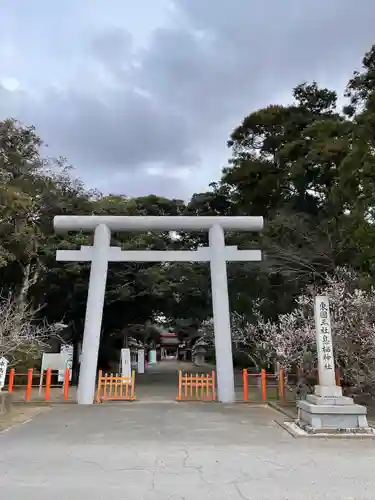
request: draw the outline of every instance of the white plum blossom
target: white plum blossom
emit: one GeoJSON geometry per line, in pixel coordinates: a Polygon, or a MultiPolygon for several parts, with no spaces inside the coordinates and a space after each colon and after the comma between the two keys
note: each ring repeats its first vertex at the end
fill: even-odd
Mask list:
{"type": "Polygon", "coordinates": [[[38,311],[33,310],[31,307],[20,303],[18,299],[11,296],[4,298],[0,298],[0,358],[5,357],[13,365],[21,361],[28,359],[36,359],[40,357],[44,349],[48,346],[47,341],[56,336],[61,328],[60,324],[53,325],[49,325],[37,318],[38,311]]]}
{"type": "Polygon", "coordinates": [[[267,341],[269,350],[274,352],[275,357],[287,370],[293,365],[302,366],[306,355],[310,354],[316,361],[316,350],[314,312],[314,301],[316,295],[326,295],[329,299],[332,328],[334,354],[336,363],[345,382],[352,387],[361,390],[368,388],[375,383],[375,290],[371,288],[367,290],[359,289],[359,276],[351,270],[338,268],[334,276],[326,276],[326,285],[318,288],[310,287],[306,292],[297,298],[295,310],[289,314],[279,315],[277,323],[277,334],[270,333],[267,341]]]}
{"type": "MultiPolygon", "coordinates": [[[[233,353],[241,352],[247,355],[251,363],[258,369],[272,361],[266,340],[270,334],[276,333],[276,325],[268,321],[264,321],[257,313],[257,324],[249,323],[245,317],[237,313],[231,313],[231,329],[233,353]]],[[[193,348],[204,346],[208,353],[214,353],[215,346],[213,318],[209,318],[202,322],[199,331],[200,337],[193,348]]]]}
{"type": "MultiPolygon", "coordinates": [[[[266,321],[259,312],[259,302],[253,305],[255,320],[249,322],[242,316],[235,313],[231,315],[232,341],[234,350],[246,350],[257,366],[267,364],[273,361],[279,362],[288,373],[292,368],[303,367],[306,359],[313,360],[312,366],[317,366],[314,314],[315,295],[327,295],[329,298],[335,361],[340,370],[344,382],[354,389],[362,391],[370,390],[371,386],[375,387],[375,288],[361,289],[359,282],[359,277],[354,271],[339,267],[333,276],[327,276],[325,285],[320,287],[310,287],[295,300],[295,308],[291,313],[279,315],[276,322],[266,321]]],[[[214,331],[212,319],[207,319],[200,328],[201,337],[196,345],[205,345],[208,350],[214,350],[214,331]]]]}

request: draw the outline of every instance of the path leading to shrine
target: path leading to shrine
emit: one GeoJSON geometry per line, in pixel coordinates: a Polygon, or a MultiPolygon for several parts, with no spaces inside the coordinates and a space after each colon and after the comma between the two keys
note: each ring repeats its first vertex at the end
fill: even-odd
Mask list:
{"type": "Polygon", "coordinates": [[[180,362],[173,360],[164,360],[154,365],[148,365],[146,374],[136,374],[136,396],[138,401],[150,401],[170,402],[176,400],[178,385],[178,374],[179,370],[186,371],[190,373],[197,372],[205,373],[213,369],[206,366],[199,369],[195,367],[192,363],[180,362]]]}
{"type": "MultiPolygon", "coordinates": [[[[173,360],[165,360],[154,365],[148,365],[147,373],[136,376],[136,396],[138,401],[143,402],[170,402],[176,400],[178,387],[178,374],[179,370],[187,373],[198,374],[203,374],[210,373],[215,368],[209,365],[197,366],[189,362],[180,362],[173,360]]],[[[235,379],[237,400],[243,399],[243,391],[242,374],[239,372],[235,374],[235,379]]]]}
{"type": "Polygon", "coordinates": [[[9,500],[80,500],[85,499],[98,500],[239,500],[243,499],[270,500],[349,500],[369,500],[374,498],[375,482],[374,441],[344,440],[295,440],[274,422],[281,417],[273,410],[242,405],[222,405],[214,403],[153,403],[108,404],[91,406],[59,405],[40,414],[27,424],[17,426],[0,435],[0,497],[9,500]]]}

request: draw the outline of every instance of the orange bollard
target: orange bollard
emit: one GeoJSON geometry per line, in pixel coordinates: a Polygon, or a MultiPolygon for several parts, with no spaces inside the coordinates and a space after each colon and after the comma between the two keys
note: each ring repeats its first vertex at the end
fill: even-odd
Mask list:
{"type": "MultiPolygon", "coordinates": [[[[182,372],[180,369],[179,373],[178,382],[178,393],[177,400],[182,400],[182,372]]],[[[186,384],[185,386],[185,394],[186,392],[186,384]]]]}
{"type": "Polygon", "coordinates": [[[216,401],[217,396],[216,393],[216,375],[215,371],[212,371],[212,400],[215,401],[216,401]]]}
{"type": "Polygon", "coordinates": [[[9,393],[13,392],[13,388],[15,375],[15,371],[14,368],[12,368],[9,373],[8,390],[9,393]]]}
{"type": "Polygon", "coordinates": [[[244,401],[248,401],[248,371],[247,369],[243,369],[243,393],[244,401]]]}
{"type": "Polygon", "coordinates": [[[335,378],[336,384],[337,386],[341,386],[341,378],[340,369],[338,366],[335,371],[335,378]]]}
{"type": "Polygon", "coordinates": [[[28,369],[28,374],[26,390],[25,397],[25,401],[29,402],[31,398],[32,388],[33,370],[32,368],[30,369],[28,369]]]}
{"type": "Polygon", "coordinates": [[[46,374],[46,379],[45,396],[45,400],[48,401],[50,400],[51,379],[52,373],[52,369],[50,368],[48,368],[46,374]]]}
{"type": "Polygon", "coordinates": [[[66,368],[65,372],[64,381],[64,400],[67,401],[69,396],[69,392],[70,376],[70,372],[69,368],[66,368]]]}
{"type": "Polygon", "coordinates": [[[261,371],[261,389],[262,401],[267,401],[267,376],[266,371],[267,370],[263,369],[261,371]]]}
{"type": "Polygon", "coordinates": [[[280,368],[279,373],[279,390],[282,402],[285,403],[286,399],[285,386],[285,382],[284,369],[282,368],[280,368]]]}

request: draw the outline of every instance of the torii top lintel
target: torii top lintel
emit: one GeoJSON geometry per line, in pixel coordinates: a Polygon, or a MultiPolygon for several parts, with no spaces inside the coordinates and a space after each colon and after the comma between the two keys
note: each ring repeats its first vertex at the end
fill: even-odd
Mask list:
{"type": "Polygon", "coordinates": [[[263,229],[264,222],[263,217],[257,216],[105,216],[93,215],[89,216],[83,215],[75,216],[55,216],[53,223],[56,232],[77,231],[94,231],[97,226],[103,224],[113,231],[177,231],[181,230],[194,231],[208,231],[212,226],[219,225],[225,230],[246,231],[259,231],[263,229]]]}

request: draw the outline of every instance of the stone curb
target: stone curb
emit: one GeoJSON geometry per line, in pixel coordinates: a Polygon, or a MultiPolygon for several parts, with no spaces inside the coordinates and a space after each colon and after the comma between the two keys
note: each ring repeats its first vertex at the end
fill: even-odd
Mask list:
{"type": "Polygon", "coordinates": [[[268,402],[267,405],[271,408],[282,414],[291,419],[294,420],[296,419],[297,415],[287,409],[272,401],[273,402],[268,402]]]}

